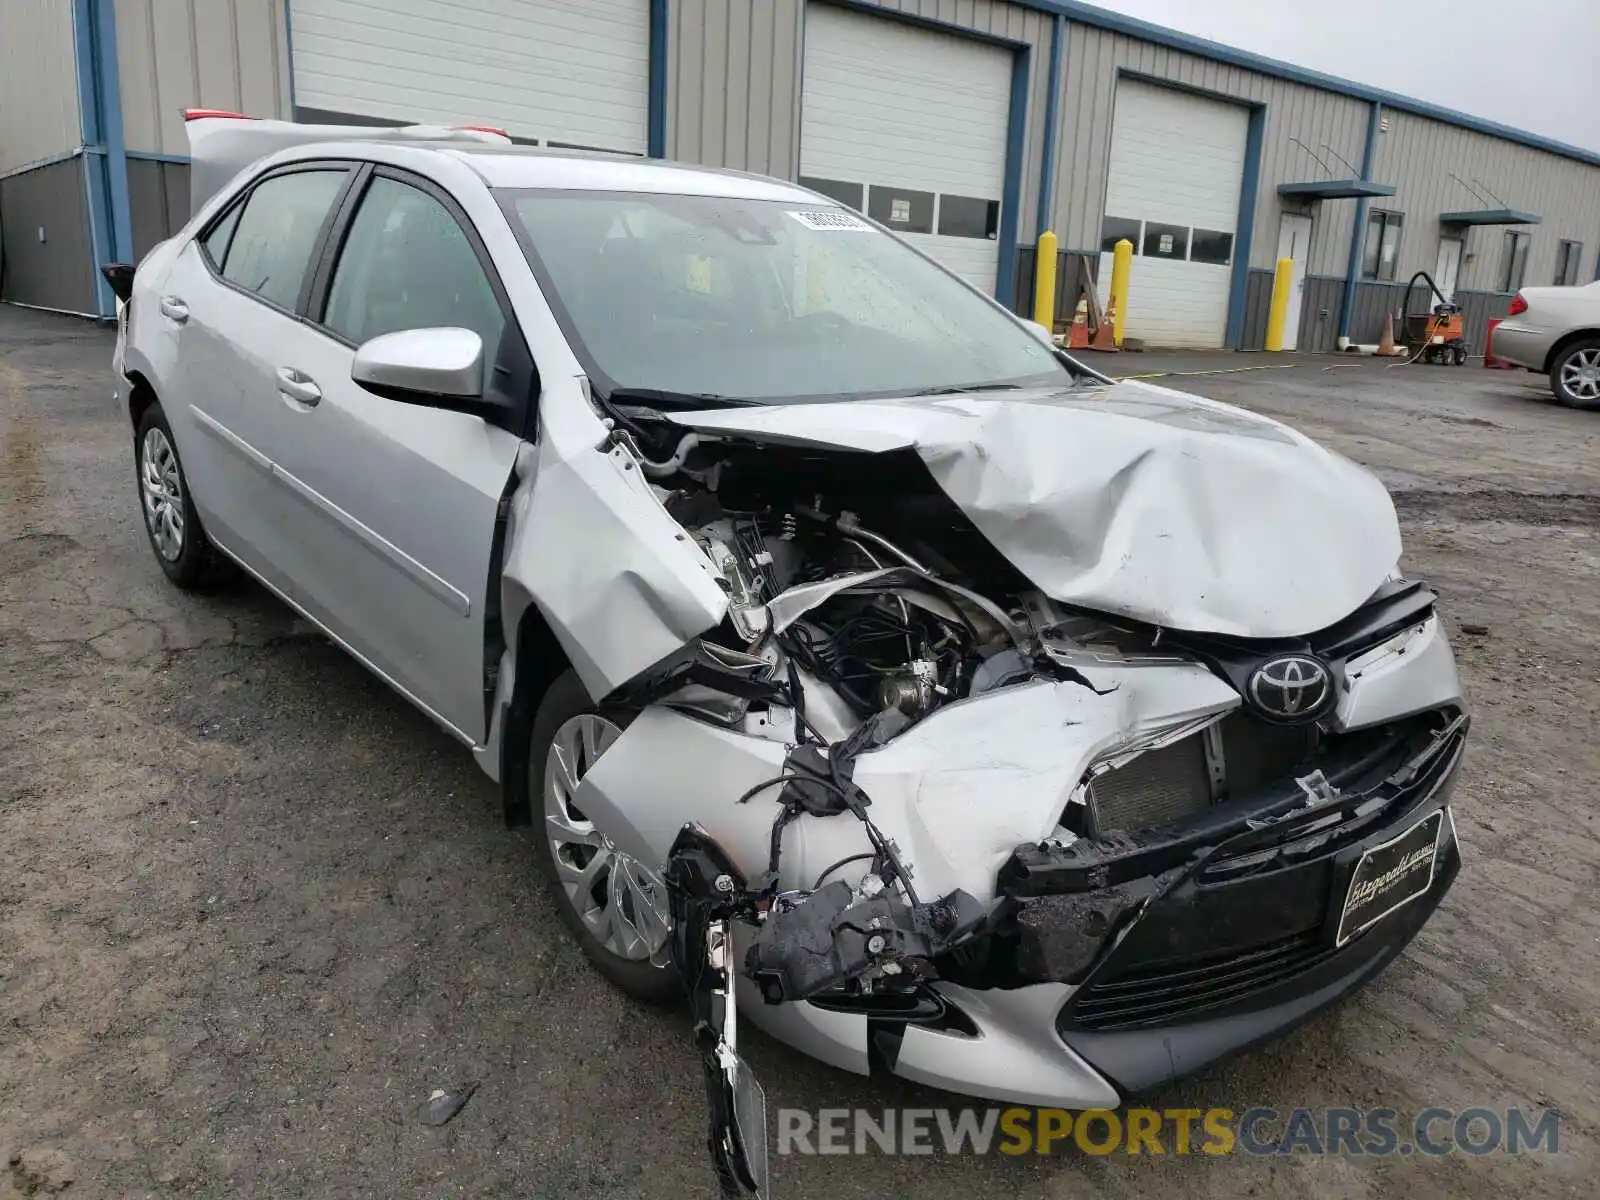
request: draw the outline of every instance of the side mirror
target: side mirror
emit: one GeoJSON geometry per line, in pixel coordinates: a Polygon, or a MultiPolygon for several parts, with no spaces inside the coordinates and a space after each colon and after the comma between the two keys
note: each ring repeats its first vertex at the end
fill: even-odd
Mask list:
{"type": "Polygon", "coordinates": [[[400,402],[480,415],[502,406],[483,395],[484,344],[479,334],[463,328],[437,327],[398,331],[373,338],[358,347],[351,370],[351,379],[367,391],[400,402]]]}

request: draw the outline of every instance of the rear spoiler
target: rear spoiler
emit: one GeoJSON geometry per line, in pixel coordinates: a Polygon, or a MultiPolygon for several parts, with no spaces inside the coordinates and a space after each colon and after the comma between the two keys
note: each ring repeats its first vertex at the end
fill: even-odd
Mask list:
{"type": "Polygon", "coordinates": [[[511,144],[509,135],[502,129],[484,125],[441,126],[435,125],[383,126],[313,124],[255,118],[215,109],[190,109],[185,111],[185,127],[190,147],[191,213],[198,213],[207,200],[223,189],[238,173],[260,159],[287,147],[335,141],[454,142],[499,145],[511,144]]]}

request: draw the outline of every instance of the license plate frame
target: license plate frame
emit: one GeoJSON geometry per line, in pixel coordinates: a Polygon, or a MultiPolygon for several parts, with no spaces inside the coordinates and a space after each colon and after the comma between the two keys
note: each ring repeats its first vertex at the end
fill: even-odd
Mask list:
{"type": "Polygon", "coordinates": [[[1366,847],[1355,861],[1334,923],[1336,948],[1343,946],[1396,911],[1427,893],[1435,882],[1448,809],[1440,808],[1408,826],[1405,830],[1377,845],[1366,847]],[[1427,871],[1420,870],[1425,857],[1427,871]]]}

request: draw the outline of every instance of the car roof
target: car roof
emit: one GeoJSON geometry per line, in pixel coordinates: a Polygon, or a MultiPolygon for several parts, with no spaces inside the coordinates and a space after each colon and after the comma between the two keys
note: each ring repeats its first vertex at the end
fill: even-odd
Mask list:
{"type": "Polygon", "coordinates": [[[420,125],[390,127],[335,126],[246,118],[204,109],[188,112],[185,125],[191,149],[191,207],[193,212],[252,163],[274,164],[332,157],[384,162],[424,169],[427,158],[449,157],[470,170],[490,188],[604,190],[775,200],[836,208],[837,202],[785,181],[723,169],[665,162],[626,154],[515,145],[503,131],[485,128],[420,125]]]}
{"type": "Polygon", "coordinates": [[[836,204],[798,186],[781,180],[730,170],[653,160],[627,155],[521,146],[462,145],[458,143],[438,148],[472,168],[490,188],[606,190],[782,200],[811,204],[836,204]]]}

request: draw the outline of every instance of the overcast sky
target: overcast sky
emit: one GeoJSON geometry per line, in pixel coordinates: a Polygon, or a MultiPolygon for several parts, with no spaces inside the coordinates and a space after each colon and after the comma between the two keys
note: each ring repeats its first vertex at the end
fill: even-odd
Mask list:
{"type": "Polygon", "coordinates": [[[1600,150],[1600,0],[1160,0],[1090,0],[1098,6],[1243,49],[1480,116],[1592,150],[1600,150]]]}

